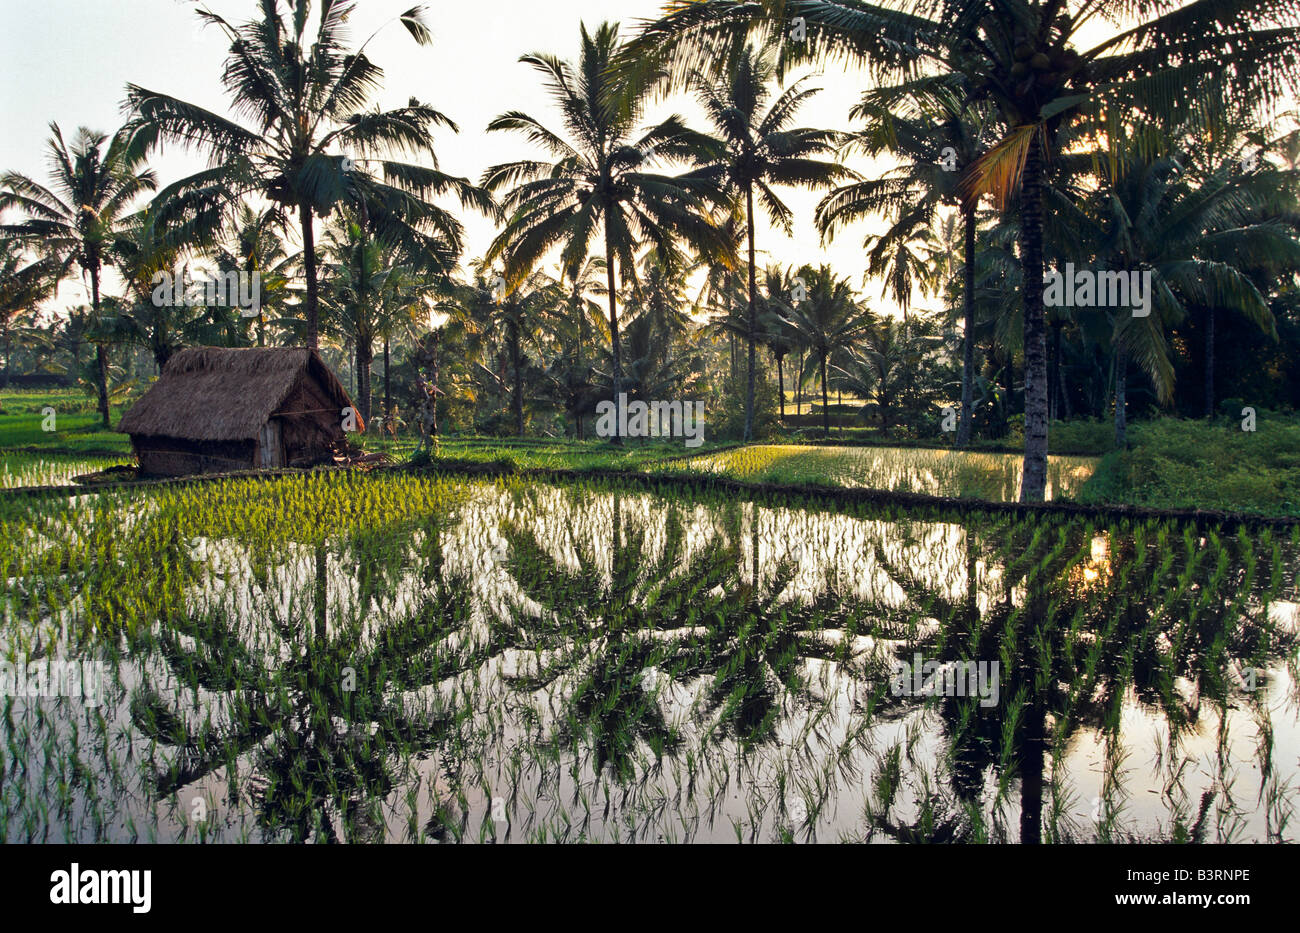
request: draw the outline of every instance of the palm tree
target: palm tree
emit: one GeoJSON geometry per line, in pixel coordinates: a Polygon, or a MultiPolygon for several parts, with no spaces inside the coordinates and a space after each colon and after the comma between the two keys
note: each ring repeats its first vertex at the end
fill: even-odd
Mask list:
{"type": "Polygon", "coordinates": [[[49,258],[29,259],[16,241],[0,239],[0,333],[2,337],[4,368],[0,388],[7,388],[13,366],[11,352],[14,323],[20,314],[33,311],[37,305],[53,294],[57,284],[57,267],[49,258]]]}
{"type": "Polygon", "coordinates": [[[448,313],[480,339],[502,338],[513,376],[512,402],[516,436],[524,436],[524,344],[533,341],[544,319],[565,302],[564,286],[539,270],[511,288],[504,275],[494,276],[485,261],[476,265],[474,279],[468,284],[451,287],[449,298],[439,304],[439,309],[448,313]]]}
{"type": "Polygon", "coordinates": [[[1300,29],[1292,0],[1159,0],[1136,7],[1127,0],[1032,0],[1009,4],[987,0],[917,0],[904,8],[858,0],[705,0],[672,6],[661,19],[646,25],[620,58],[618,74],[633,83],[647,83],[666,73],[672,86],[687,87],[698,75],[722,71],[730,54],[752,36],[781,41],[787,63],[830,57],[866,64],[878,80],[908,81],[938,74],[956,76],[969,91],[971,104],[993,107],[1007,132],[969,171],[968,199],[991,193],[1004,206],[1019,192],[1026,414],[1022,501],[1043,501],[1047,462],[1047,362],[1043,291],[1043,189],[1045,166],[1057,130],[1073,121],[1092,126],[1114,149],[1126,138],[1129,116],[1166,118],[1191,113],[1226,87],[1231,98],[1252,102],[1294,94],[1299,84],[1300,29]],[[1134,14],[1154,13],[1154,18],[1125,28],[1082,53],[1075,46],[1096,17],[1120,23],[1134,14]],[[797,15],[805,26],[798,41],[790,37],[790,20],[797,15]]]}
{"type": "Polygon", "coordinates": [[[598,256],[588,256],[565,272],[562,268],[560,277],[565,281],[567,292],[566,301],[575,340],[573,357],[576,370],[583,370],[583,355],[590,321],[599,314],[599,306],[587,295],[602,295],[606,293],[604,260],[598,256]]]}
{"type": "Polygon", "coordinates": [[[694,270],[694,266],[684,265],[680,256],[664,256],[652,247],[642,255],[637,280],[633,286],[631,300],[627,304],[637,313],[651,316],[658,328],[668,335],[677,336],[685,333],[691,325],[690,305],[686,296],[687,280],[694,270]]]}
{"type": "MultiPolygon", "coordinates": [[[[790,269],[782,270],[778,265],[770,265],[763,270],[759,294],[756,339],[772,353],[777,369],[778,396],[780,417],[785,418],[784,359],[798,344],[788,324],[790,307],[788,299],[794,288],[794,272],[790,269]]],[[[741,307],[735,298],[744,296],[743,289],[733,288],[727,291],[714,287],[706,296],[715,313],[710,323],[711,329],[734,342],[735,338],[747,339],[752,330],[747,307],[741,307]]]]}
{"type": "Polygon", "coordinates": [[[183,236],[176,236],[177,231],[169,230],[156,209],[150,206],[127,219],[120,227],[110,247],[112,262],[122,276],[128,295],[128,305],[122,316],[124,325],[130,330],[134,342],[147,346],[159,372],[182,341],[181,334],[193,321],[195,313],[174,295],[166,300],[155,300],[154,291],[163,276],[172,276],[181,270],[181,262],[188,252],[183,236]]]}
{"type": "Polygon", "coordinates": [[[832,376],[838,387],[866,401],[864,414],[873,407],[880,418],[882,431],[886,436],[890,432],[893,413],[898,410],[909,376],[909,365],[916,362],[905,323],[896,319],[871,316],[864,327],[860,346],[846,353],[842,362],[834,366],[832,376]]]}
{"type": "Polygon", "coordinates": [[[785,396],[784,359],[797,346],[790,330],[785,324],[789,307],[787,299],[793,292],[793,272],[770,264],[763,273],[762,304],[758,320],[759,338],[771,353],[777,368],[779,415],[781,419],[785,419],[785,396]]]}
{"type": "Polygon", "coordinates": [[[832,355],[852,350],[863,337],[868,325],[868,316],[856,303],[848,278],[836,278],[829,266],[823,265],[817,268],[803,267],[798,274],[805,282],[806,297],[789,308],[785,320],[795,339],[805,347],[809,354],[800,379],[806,383],[814,371],[820,374],[823,407],[824,433],[829,438],[828,361],[832,355]]]}
{"type": "Polygon", "coordinates": [[[1141,142],[1136,140],[1119,161],[1100,160],[1092,228],[1082,227],[1084,237],[1097,243],[1096,254],[1111,268],[1149,271],[1151,304],[1148,315],[1137,318],[1123,308],[1116,316],[1113,336],[1115,377],[1115,445],[1121,450],[1126,444],[1126,377],[1130,356],[1149,374],[1161,403],[1172,400],[1174,375],[1165,330],[1186,316],[1188,305],[1234,310],[1276,339],[1276,327],[1266,300],[1247,273],[1247,269],[1300,262],[1300,237],[1280,215],[1261,212],[1270,202],[1280,209],[1278,178],[1267,172],[1241,176],[1236,158],[1221,162],[1200,179],[1189,178],[1184,166],[1190,158],[1180,151],[1156,158],[1144,157],[1141,142]]]}
{"type": "MultiPolygon", "coordinates": [[[[52,187],[46,188],[24,175],[12,172],[0,176],[0,211],[17,208],[28,216],[19,224],[0,226],[0,231],[37,246],[58,266],[60,279],[65,278],[74,264],[89,278],[92,314],[99,324],[101,315],[101,275],[116,232],[137,196],[156,187],[155,173],[144,167],[144,150],[137,136],[125,128],[112,137],[81,127],[68,146],[57,123],[50,123],[52,135],[47,144],[50,159],[52,187]]],[[[110,427],[107,352],[103,338],[96,340],[96,379],[98,406],[104,428],[110,427]]]]}
{"type": "Polygon", "coordinates": [[[329,233],[328,251],[339,277],[329,285],[336,319],[344,323],[348,337],[355,348],[359,399],[363,416],[368,423],[372,409],[370,379],[376,337],[386,341],[394,326],[394,316],[409,309],[418,300],[415,278],[420,275],[444,279],[454,267],[459,253],[460,225],[448,212],[415,196],[381,183],[360,167],[353,171],[351,198],[340,205],[334,227],[329,233]]]}
{"type": "Polygon", "coordinates": [[[348,338],[354,350],[358,406],[364,423],[370,424],[372,411],[371,371],[374,355],[374,345],[382,326],[378,313],[387,303],[386,294],[397,282],[402,257],[391,244],[370,234],[352,211],[340,211],[325,231],[321,250],[329,271],[322,303],[327,312],[327,322],[348,338]]]}
{"type": "MultiPolygon", "coordinates": [[[[1284,168],[1249,156],[1257,140],[1268,138],[1249,113],[1227,113],[1219,122],[1223,132],[1192,139],[1186,174],[1197,184],[1198,215],[1206,218],[1207,228],[1197,253],[1202,259],[1222,265],[1215,284],[1236,273],[1257,287],[1254,294],[1239,280],[1228,303],[1218,303],[1195,296],[1191,300],[1202,308],[1205,325],[1205,417],[1212,420],[1215,410],[1215,349],[1217,312],[1232,309],[1277,341],[1277,328],[1257,285],[1277,281],[1297,269],[1296,218],[1300,172],[1294,164],[1284,168]]],[[[1267,149],[1283,152],[1300,140],[1300,131],[1293,131],[1279,139],[1271,140],[1267,149]]]]}
{"type": "Polygon", "coordinates": [[[635,255],[646,240],[665,258],[677,256],[679,236],[706,253],[725,247],[707,215],[708,207],[723,200],[720,190],[709,179],[687,176],[671,177],[648,170],[656,160],[677,161],[698,158],[706,141],[674,115],[634,137],[646,97],[645,93],[624,99],[624,86],[610,77],[609,68],[619,46],[616,26],[605,22],[592,34],[581,27],[582,48],[576,66],[539,52],[520,58],[546,78],[549,90],[562,110],[564,127],[572,143],[523,112],[513,111],[500,115],[489,124],[489,131],[519,131],[556,161],[521,160],[494,166],[485,171],[481,185],[491,192],[509,188],[502,201],[509,218],[484,257],[490,263],[504,256],[506,277],[512,284],[523,280],[549,250],[564,243],[560,261],[566,276],[582,264],[602,226],[616,396],[622,381],[622,366],[617,307],[616,272],[626,281],[635,280],[635,255]]]}
{"type": "Polygon", "coordinates": [[[938,270],[954,266],[950,255],[935,256],[940,247],[931,233],[939,223],[939,210],[950,209],[960,212],[963,240],[962,290],[964,315],[962,404],[956,444],[961,448],[969,444],[973,406],[976,201],[962,198],[961,180],[983,151],[983,138],[990,125],[987,115],[970,105],[959,84],[937,78],[897,87],[868,91],[850,113],[852,119],[866,121],[866,127],[852,135],[849,146],[874,157],[888,151],[901,161],[896,168],[879,177],[858,181],[830,192],[818,206],[816,219],[823,236],[830,240],[838,226],[882,212],[896,217],[890,230],[863,243],[869,257],[869,275],[886,275],[886,286],[907,317],[914,284],[924,293],[932,286],[939,286],[938,270]]]}
{"type": "Polygon", "coordinates": [[[791,84],[764,109],[772,95],[769,88],[777,73],[769,51],[746,46],[730,65],[727,74],[718,82],[700,82],[696,93],[717,135],[715,156],[692,174],[716,181],[743,203],[748,249],[747,342],[748,360],[744,440],[753,440],[759,302],[755,253],[754,212],[755,190],[768,217],[780,225],[788,236],[793,232],[793,214],[774,191],[772,185],[824,188],[857,175],[837,162],[820,160],[814,157],[835,152],[842,135],[832,130],[789,127],[801,106],[819,91],[802,87],[804,78],[791,84]]]}
{"type": "MultiPolygon", "coordinates": [[[[356,5],[352,2],[323,3],[314,39],[306,34],[311,4],[306,0],[264,0],[261,17],[237,27],[204,8],[197,15],[222,30],[231,42],[223,81],[235,112],[252,120],[252,128],[189,103],[131,84],[127,97],[146,136],[205,150],[213,166],[175,184],[165,193],[190,194],[195,203],[222,202],[253,193],[298,216],[306,283],[305,338],[308,347],[318,348],[319,293],[314,217],[327,215],[340,200],[385,200],[411,223],[430,214],[429,197],[451,193],[463,204],[496,216],[489,198],[468,181],[439,171],[430,133],[435,126],[459,131],[447,116],[414,98],[405,106],[386,111],[365,109],[372,94],[382,85],[383,71],[365,55],[366,43],[356,53],[346,50],[346,24],[356,5]],[[381,157],[395,152],[427,157],[433,168],[381,157]],[[364,162],[379,166],[375,176],[353,170],[364,162]]],[[[432,38],[417,6],[397,18],[422,46],[432,38]]],[[[458,253],[461,239],[460,223],[443,213],[444,235],[458,253]]]]}
{"type": "Polygon", "coordinates": [[[299,255],[287,252],[282,236],[286,223],[285,215],[273,208],[259,211],[242,201],[236,209],[229,243],[215,249],[215,258],[220,271],[237,271],[247,275],[258,275],[260,280],[260,301],[256,314],[257,346],[266,347],[266,327],[268,316],[284,311],[291,266],[299,261],[299,255]]]}

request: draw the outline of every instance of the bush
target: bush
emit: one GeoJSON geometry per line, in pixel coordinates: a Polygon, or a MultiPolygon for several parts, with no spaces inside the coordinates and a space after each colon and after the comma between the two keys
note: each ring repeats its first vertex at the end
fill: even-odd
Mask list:
{"type": "Polygon", "coordinates": [[[1049,429],[1049,451],[1055,454],[1100,455],[1110,452],[1114,445],[1114,427],[1111,421],[1100,419],[1080,419],[1071,421],[1053,421],[1049,429]]]}
{"type": "MultiPolygon", "coordinates": [[[[721,408],[709,407],[707,415],[706,438],[711,441],[723,439],[730,440],[739,440],[743,438],[747,389],[747,375],[742,369],[734,380],[728,378],[725,383],[721,408]]],[[[760,440],[774,439],[779,434],[778,401],[776,387],[764,375],[761,368],[757,374],[755,393],[754,438],[760,440]]]]}
{"type": "Polygon", "coordinates": [[[1131,425],[1133,449],[1107,455],[1079,494],[1080,501],[1091,503],[1124,503],[1164,508],[1205,508],[1273,514],[1300,515],[1300,424],[1272,413],[1260,413],[1256,432],[1241,431],[1239,421],[1211,424],[1204,421],[1166,418],[1131,425]]]}

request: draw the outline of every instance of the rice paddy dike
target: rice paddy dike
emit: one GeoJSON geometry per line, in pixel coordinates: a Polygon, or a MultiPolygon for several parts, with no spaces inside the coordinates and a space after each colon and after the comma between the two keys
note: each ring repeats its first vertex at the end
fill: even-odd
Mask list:
{"type": "Polygon", "coordinates": [[[1300,698],[1300,527],[1044,512],[957,510],[672,484],[671,490],[595,478],[483,477],[388,470],[114,488],[83,495],[0,496],[0,575],[5,580],[0,649],[11,682],[16,668],[58,660],[97,665],[106,674],[93,697],[6,694],[0,726],[0,839],[7,841],[1049,841],[1294,841],[1300,698]],[[942,664],[999,663],[999,698],[899,694],[890,684],[898,663],[919,656],[942,664]]]}

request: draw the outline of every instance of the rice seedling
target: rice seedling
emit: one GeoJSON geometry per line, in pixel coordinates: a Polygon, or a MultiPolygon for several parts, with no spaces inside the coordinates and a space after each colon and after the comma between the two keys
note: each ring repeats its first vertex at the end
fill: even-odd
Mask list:
{"type": "Polygon", "coordinates": [[[1296,683],[1298,535],[1132,521],[933,512],[765,495],[744,502],[707,488],[671,496],[597,480],[560,484],[394,472],[229,480],[61,498],[0,497],[0,573],[6,581],[0,636],[7,686],[0,723],[0,839],[17,840],[730,840],[1291,840],[1295,777],[1274,751],[1296,741],[1295,718],[1275,714],[1296,683]],[[918,655],[938,668],[997,661],[998,696],[895,690],[895,670],[918,655]],[[105,673],[97,701],[16,690],[17,669],[51,658],[97,662],[105,673]],[[1235,787],[1237,762],[1260,767],[1259,786],[1235,787]],[[1103,787],[1090,784],[1090,756],[1109,763],[1103,787]],[[1160,750],[1152,766],[1132,749],[1150,742],[1160,750]]]}
{"type": "Polygon", "coordinates": [[[129,465],[133,461],[128,457],[73,455],[49,452],[2,451],[0,455],[0,489],[65,485],[71,483],[74,477],[97,472],[113,467],[129,465]]]}
{"type": "MultiPolygon", "coordinates": [[[[937,449],[868,447],[816,447],[789,445],[755,445],[664,463],[653,468],[708,473],[722,473],[742,480],[780,484],[813,484],[867,488],[950,497],[967,497],[998,501],[1015,501],[1019,491],[1021,458],[1014,455],[937,449]]],[[[1049,458],[1047,499],[1072,497],[1090,477],[1097,462],[1095,458],[1054,456],[1049,458]]]]}

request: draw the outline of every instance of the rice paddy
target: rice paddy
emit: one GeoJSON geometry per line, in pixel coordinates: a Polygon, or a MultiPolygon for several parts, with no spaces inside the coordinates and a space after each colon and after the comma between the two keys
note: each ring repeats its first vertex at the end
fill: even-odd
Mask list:
{"type": "Polygon", "coordinates": [[[0,643],[10,680],[0,723],[0,840],[15,841],[1103,841],[1294,841],[1300,698],[1300,530],[1202,529],[1168,521],[1110,521],[820,505],[787,496],[738,500],[713,492],[661,494],[595,482],[472,481],[438,474],[341,472],[271,480],[242,479],[61,498],[0,497],[0,576],[6,581],[0,643]],[[919,656],[944,667],[998,663],[993,697],[899,690],[898,665],[919,656]],[[59,659],[103,671],[89,696],[14,695],[15,671],[59,659]]]}
{"type": "MultiPolygon", "coordinates": [[[[758,445],[677,461],[672,465],[678,469],[725,473],[748,481],[784,484],[825,484],[878,489],[950,497],[970,497],[996,501],[1014,501],[1018,498],[1023,457],[1013,454],[908,448],[850,447],[813,447],[793,445],[758,445]]],[[[1048,460],[1046,499],[1073,497],[1091,476],[1098,458],[1071,456],[1051,456],[1048,460]]]]}
{"type": "Polygon", "coordinates": [[[128,465],[134,461],[128,456],[95,456],[46,452],[28,452],[0,451],[0,489],[69,484],[76,476],[97,472],[115,466],[128,465]]]}

